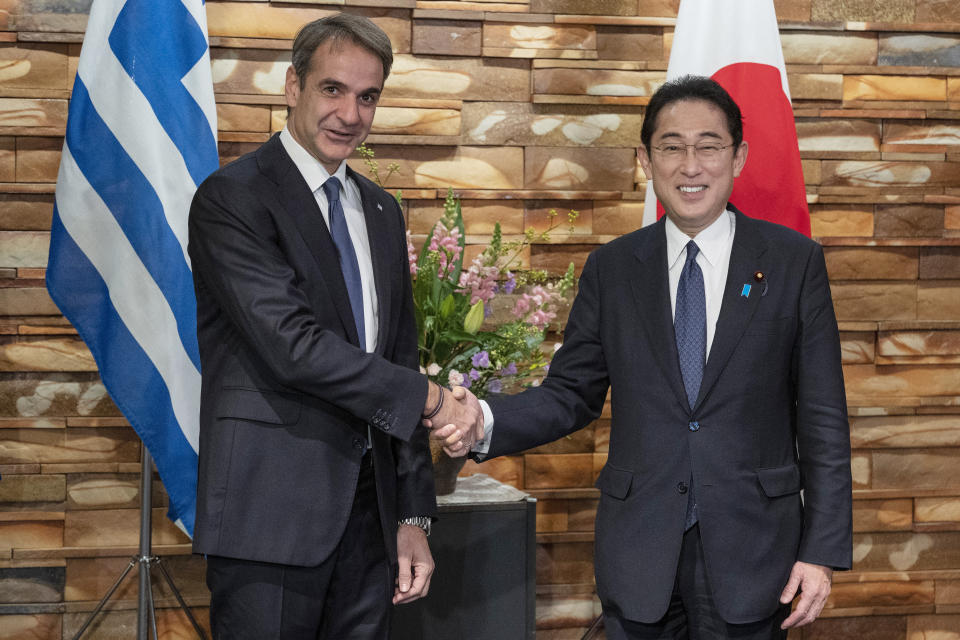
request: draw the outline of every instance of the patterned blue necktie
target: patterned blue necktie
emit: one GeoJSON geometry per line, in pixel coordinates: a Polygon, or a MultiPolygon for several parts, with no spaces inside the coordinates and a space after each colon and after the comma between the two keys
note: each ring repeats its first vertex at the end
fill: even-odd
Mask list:
{"type": "MultiPolygon", "coordinates": [[[[692,411],[700,389],[706,357],[706,315],[703,273],[696,260],[700,249],[692,239],[687,245],[687,258],[678,283],[675,312],[675,332],[681,372],[689,405],[692,411]]],[[[685,529],[691,528],[698,521],[692,478],[690,480],[685,529]]]]}
{"type": "Polygon", "coordinates": [[[338,256],[358,334],[360,348],[365,350],[365,333],[362,285],[359,266],[355,250],[348,229],[342,205],[340,199],[340,181],[335,177],[330,177],[322,186],[329,205],[328,211],[329,229],[334,243],[338,252],[338,256]]]}

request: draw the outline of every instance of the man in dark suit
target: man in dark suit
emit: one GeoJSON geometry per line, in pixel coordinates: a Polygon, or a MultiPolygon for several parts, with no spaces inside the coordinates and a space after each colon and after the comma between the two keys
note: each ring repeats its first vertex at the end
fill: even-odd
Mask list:
{"type": "MultiPolygon", "coordinates": [[[[850,567],[852,551],[850,452],[838,333],[821,246],[798,233],[742,215],[727,200],[747,157],[739,107],[719,85],[708,78],[688,77],[665,84],[651,99],[642,128],[639,160],[667,214],[661,221],[600,247],[588,257],[560,348],[542,385],[520,394],[490,399],[486,441],[474,448],[490,457],[521,451],[564,436],[598,418],[610,388],[612,417],[608,459],[596,483],[601,492],[596,523],[595,570],[608,638],[784,638],[789,628],[809,623],[819,615],[830,589],[832,570],[850,567]],[[789,604],[800,593],[794,613],[789,604]]],[[[463,455],[470,444],[458,442],[464,430],[445,426],[433,432],[452,455],[463,455]]]]}
{"type": "Polygon", "coordinates": [[[436,507],[426,429],[418,428],[422,415],[482,427],[482,415],[454,401],[417,371],[418,351],[402,213],[394,197],[348,168],[344,161],[367,135],[392,58],[390,39],[367,18],[338,14],[306,25],[296,38],[286,80],[287,126],[257,150],[214,173],[198,190],[190,212],[189,243],[198,302],[198,333],[202,365],[199,481],[194,550],[207,555],[213,633],[216,638],[377,638],[387,638],[391,605],[426,595],[434,564],[425,538],[436,507]]]}

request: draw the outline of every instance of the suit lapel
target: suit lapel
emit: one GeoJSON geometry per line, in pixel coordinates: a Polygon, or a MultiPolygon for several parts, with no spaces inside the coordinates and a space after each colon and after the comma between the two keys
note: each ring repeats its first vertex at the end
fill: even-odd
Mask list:
{"type": "Polygon", "coordinates": [[[639,277],[632,277],[633,291],[640,312],[634,317],[648,319],[639,323],[647,334],[651,349],[668,383],[684,410],[689,410],[687,398],[681,375],[672,318],[666,250],[665,218],[661,218],[652,234],[646,234],[645,242],[635,250],[634,255],[642,264],[642,268],[638,270],[639,277]]]}
{"type": "Polygon", "coordinates": [[[348,166],[346,171],[360,190],[364,216],[370,246],[374,277],[375,288],[378,304],[378,336],[376,353],[383,354],[387,344],[389,320],[391,312],[390,303],[390,266],[389,253],[390,239],[387,235],[387,227],[384,210],[388,203],[382,202],[384,191],[372,189],[367,181],[363,180],[348,166]]]}
{"type": "Polygon", "coordinates": [[[284,149],[278,135],[274,135],[262,148],[257,158],[261,171],[277,184],[277,199],[295,225],[317,263],[323,281],[351,344],[359,345],[357,330],[350,306],[348,293],[340,267],[337,252],[316,200],[299,171],[284,149]]]}
{"type": "Polygon", "coordinates": [[[735,233],[721,307],[708,359],[706,365],[695,409],[699,407],[719,377],[759,305],[761,298],[761,289],[754,280],[755,271],[768,272],[768,265],[764,258],[766,244],[752,220],[729,205],[736,213],[735,233]],[[751,295],[741,296],[744,283],[752,286],[751,295]]]}

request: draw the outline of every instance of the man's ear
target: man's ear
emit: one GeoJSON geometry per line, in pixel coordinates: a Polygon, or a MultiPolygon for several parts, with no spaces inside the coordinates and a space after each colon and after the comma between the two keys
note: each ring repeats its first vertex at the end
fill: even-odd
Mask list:
{"type": "Polygon", "coordinates": [[[299,77],[291,64],[286,71],[285,84],[285,99],[288,107],[295,107],[299,96],[300,88],[299,77]]]}
{"type": "Polygon", "coordinates": [[[645,146],[641,144],[637,149],[636,154],[647,179],[652,180],[653,178],[650,158],[647,150],[645,146]]]}
{"type": "Polygon", "coordinates": [[[734,154],[733,163],[733,173],[734,177],[738,177],[744,168],[748,153],[748,144],[746,140],[743,140],[734,154]]]}

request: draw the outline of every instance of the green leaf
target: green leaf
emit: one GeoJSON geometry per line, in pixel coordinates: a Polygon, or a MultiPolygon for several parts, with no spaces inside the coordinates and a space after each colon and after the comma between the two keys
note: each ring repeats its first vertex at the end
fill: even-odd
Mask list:
{"type": "Polygon", "coordinates": [[[439,314],[442,319],[447,319],[455,311],[456,305],[455,296],[451,293],[444,298],[439,309],[439,314]]]}

